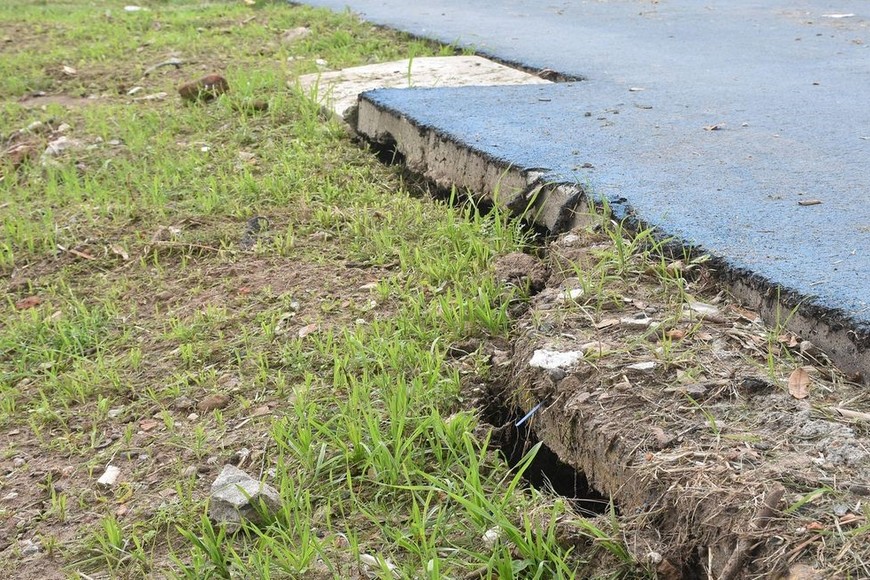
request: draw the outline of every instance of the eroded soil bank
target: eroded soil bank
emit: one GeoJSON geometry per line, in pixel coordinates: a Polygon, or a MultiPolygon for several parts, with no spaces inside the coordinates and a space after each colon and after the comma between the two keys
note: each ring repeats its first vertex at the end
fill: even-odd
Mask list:
{"type": "Polygon", "coordinates": [[[665,258],[648,251],[651,238],[631,237],[616,224],[596,220],[551,242],[545,261],[514,253],[495,264],[496,275],[507,284],[533,293],[527,309],[515,308],[517,337],[512,346],[489,347],[493,371],[472,386],[483,409],[513,409],[496,434],[513,429],[528,414],[523,426],[576,472],[553,474],[548,485],[557,490],[567,477],[582,478],[595,493],[613,501],[602,521],[611,523],[637,561],[655,565],[659,578],[854,578],[870,576],[867,502],[870,491],[870,392],[846,379],[816,346],[782,329],[766,327],[756,313],[741,306],[718,288],[706,264],[665,258]]]}

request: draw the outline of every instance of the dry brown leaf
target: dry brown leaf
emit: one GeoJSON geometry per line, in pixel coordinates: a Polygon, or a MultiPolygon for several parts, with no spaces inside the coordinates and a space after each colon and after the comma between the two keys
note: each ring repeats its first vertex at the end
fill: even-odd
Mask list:
{"type": "Polygon", "coordinates": [[[861,420],[870,422],[870,413],[855,411],[843,408],[837,407],[829,407],[829,411],[830,410],[836,413],[845,418],[852,419],[861,420]]]}
{"type": "Polygon", "coordinates": [[[759,318],[758,314],[755,312],[735,305],[730,306],[731,311],[741,318],[749,322],[753,322],[759,318]]]}
{"type": "Polygon", "coordinates": [[[113,244],[109,247],[113,254],[120,256],[124,261],[129,261],[129,256],[125,249],[121,246],[117,244],[113,244]]]}
{"type": "Polygon", "coordinates": [[[813,367],[799,367],[792,372],[788,380],[788,389],[790,394],[797,399],[805,399],[809,394],[809,388],[811,380],[808,370],[813,367]]]}
{"type": "Polygon", "coordinates": [[[303,327],[299,329],[298,334],[298,338],[303,338],[315,332],[319,329],[318,325],[316,323],[312,323],[303,327]]]}
{"type": "Polygon", "coordinates": [[[57,244],[56,248],[62,251],[67,252],[71,254],[82,258],[88,260],[95,260],[96,258],[88,253],[79,251],[72,248],[68,248],[61,245],[57,244]]]}
{"type": "Polygon", "coordinates": [[[863,522],[864,518],[858,514],[848,513],[839,518],[839,525],[846,525],[863,522]]]}
{"type": "Polygon", "coordinates": [[[15,303],[15,308],[19,310],[24,310],[33,308],[41,304],[44,301],[38,296],[31,296],[20,300],[15,303]]]}

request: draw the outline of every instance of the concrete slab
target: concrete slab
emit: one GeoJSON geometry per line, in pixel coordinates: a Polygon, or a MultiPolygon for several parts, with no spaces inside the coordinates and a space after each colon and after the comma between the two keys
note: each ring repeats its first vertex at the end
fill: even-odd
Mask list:
{"type": "Polygon", "coordinates": [[[551,2],[547,0],[503,0],[488,2],[441,0],[409,4],[403,0],[308,0],[309,4],[354,9],[371,21],[480,51],[531,70],[548,68],[584,82],[537,87],[444,89],[376,92],[365,96],[382,126],[370,128],[373,138],[383,139],[388,132],[431,176],[446,183],[452,170],[457,183],[501,196],[500,202],[517,209],[529,200],[547,227],[565,226],[565,207],[542,202],[536,188],[562,186],[566,203],[576,201],[575,187],[609,199],[616,209],[721,258],[737,293],[756,302],[769,322],[785,322],[827,350],[842,367],[870,375],[870,108],[865,105],[870,86],[870,6],[859,0],[843,0],[834,7],[821,0],[757,2],[750,0],[639,2],[551,2]],[[433,154],[459,148],[459,172],[433,154]]]}
{"type": "Polygon", "coordinates": [[[550,82],[535,75],[512,68],[479,56],[421,57],[307,75],[298,78],[301,89],[344,119],[355,111],[358,95],[365,91],[381,88],[481,86],[493,85],[546,84],[550,82]]]}

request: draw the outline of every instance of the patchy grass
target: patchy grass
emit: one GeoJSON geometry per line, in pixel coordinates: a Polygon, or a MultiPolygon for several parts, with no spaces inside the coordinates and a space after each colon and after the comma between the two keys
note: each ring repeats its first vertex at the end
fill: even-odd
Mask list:
{"type": "Polygon", "coordinates": [[[354,17],[276,3],[145,2],[140,12],[125,12],[116,2],[51,2],[6,2],[0,9],[0,133],[6,153],[0,160],[0,292],[0,430],[3,434],[0,562],[16,578],[41,578],[85,575],[215,577],[356,577],[362,572],[384,576],[569,577],[582,558],[556,542],[555,525],[569,508],[519,484],[524,463],[512,471],[494,451],[460,388],[463,368],[445,356],[450,344],[474,337],[505,337],[509,330],[506,300],[489,272],[492,257],[522,248],[526,242],[518,226],[498,214],[483,216],[471,206],[458,211],[415,193],[396,170],[382,166],[289,84],[302,72],[450,51],[368,26],[354,17]],[[268,525],[229,535],[204,517],[210,483],[225,463],[233,463],[279,488],[284,508],[268,525]],[[231,91],[210,104],[185,105],[174,92],[179,84],[216,71],[228,79],[231,91]],[[110,463],[122,471],[115,486],[101,488],[95,482],[110,463]],[[42,156],[48,144],[64,137],[71,146],[55,156],[42,156]],[[288,41],[285,31],[304,26],[311,33],[288,41]],[[171,57],[183,64],[145,70],[171,57]],[[31,155],[18,161],[11,151],[28,147],[31,155]]]}

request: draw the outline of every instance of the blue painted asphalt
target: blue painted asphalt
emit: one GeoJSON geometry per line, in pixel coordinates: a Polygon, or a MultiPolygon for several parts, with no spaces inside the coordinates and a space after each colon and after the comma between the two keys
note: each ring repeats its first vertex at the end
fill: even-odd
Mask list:
{"type": "Polygon", "coordinates": [[[342,9],[347,6],[371,21],[442,41],[471,47],[504,61],[584,78],[581,82],[536,86],[385,90],[369,94],[372,100],[517,167],[547,168],[555,179],[582,183],[668,233],[813,300],[817,305],[844,313],[853,325],[867,333],[870,325],[870,2],[856,0],[831,3],[808,0],[800,2],[716,1],[700,3],[689,0],[586,2],[431,0],[410,5],[408,0],[308,0],[310,4],[342,9]],[[799,202],[813,199],[823,203],[803,207],[799,202]]]}

